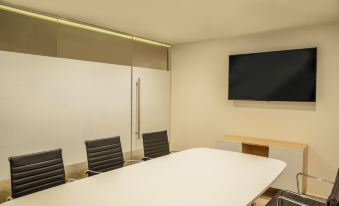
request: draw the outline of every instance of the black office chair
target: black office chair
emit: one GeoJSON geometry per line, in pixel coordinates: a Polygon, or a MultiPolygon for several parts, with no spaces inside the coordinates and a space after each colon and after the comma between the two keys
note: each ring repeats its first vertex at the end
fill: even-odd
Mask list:
{"type": "Polygon", "coordinates": [[[9,157],[11,177],[11,184],[12,196],[8,199],[20,197],[56,186],[61,185],[65,183],[65,173],[61,149],[54,150],[36,153],[19,156],[9,157]]]}
{"type": "Polygon", "coordinates": [[[150,133],[146,133],[142,134],[143,142],[144,153],[144,157],[143,160],[148,160],[170,154],[170,150],[167,132],[166,130],[164,131],[154,132],[150,133]]]}
{"type": "Polygon", "coordinates": [[[85,172],[90,176],[95,175],[104,172],[109,171],[123,167],[126,162],[139,162],[135,160],[124,160],[120,137],[116,135],[116,137],[105,138],[85,141],[88,163],[88,170],[85,172]]]}
{"type": "Polygon", "coordinates": [[[330,181],[319,178],[306,174],[301,173],[297,174],[297,181],[298,193],[296,193],[289,191],[280,191],[265,205],[268,206],[339,206],[339,168],[334,183],[330,181]],[[299,185],[299,176],[304,176],[323,182],[333,184],[333,187],[330,195],[326,201],[327,202],[323,202],[303,194],[300,194],[299,185]]]}

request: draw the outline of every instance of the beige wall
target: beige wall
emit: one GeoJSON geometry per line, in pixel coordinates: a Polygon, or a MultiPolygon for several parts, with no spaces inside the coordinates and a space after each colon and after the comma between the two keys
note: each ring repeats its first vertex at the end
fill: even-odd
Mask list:
{"type": "MultiPolygon", "coordinates": [[[[214,147],[216,138],[228,134],[275,139],[309,144],[309,173],[331,179],[335,176],[336,170],[339,166],[339,91],[339,23],[336,23],[257,34],[228,39],[213,40],[174,46],[172,50],[172,101],[171,138],[173,149],[182,149],[194,147],[214,147]],[[228,70],[228,54],[299,48],[318,47],[317,100],[317,104],[307,103],[236,102],[227,100],[228,70]]],[[[328,189],[327,185],[309,183],[309,193],[327,196],[328,189]]]]}

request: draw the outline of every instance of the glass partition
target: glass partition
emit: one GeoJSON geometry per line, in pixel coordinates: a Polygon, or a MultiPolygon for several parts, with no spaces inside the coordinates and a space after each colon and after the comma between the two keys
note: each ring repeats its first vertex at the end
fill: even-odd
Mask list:
{"type": "Polygon", "coordinates": [[[22,15],[2,10],[0,10],[0,50],[24,53],[41,55],[48,56],[57,56],[57,25],[56,23],[40,19],[22,15]]]}
{"type": "MultiPolygon", "coordinates": [[[[140,118],[140,132],[169,129],[170,78],[168,58],[169,54],[168,47],[140,41],[136,39],[126,38],[120,36],[88,29],[59,23],[57,18],[53,17],[43,19],[4,10],[0,8],[0,50],[10,52],[0,52],[1,61],[0,65],[1,81],[3,85],[1,95],[9,104],[10,110],[4,110],[0,112],[3,118],[6,112],[11,112],[8,116],[20,119],[20,108],[24,111],[37,111],[43,118],[39,119],[39,124],[35,124],[37,133],[45,137],[50,137],[54,141],[48,141],[51,145],[45,144],[44,139],[36,141],[41,148],[58,144],[60,139],[58,131],[64,131],[63,137],[74,137],[66,140],[75,141],[69,147],[65,146],[65,150],[72,151],[71,146],[76,145],[78,152],[72,159],[67,159],[66,164],[83,160],[81,151],[82,141],[74,139],[75,134],[79,138],[98,138],[113,135],[120,135],[123,143],[124,151],[129,152],[140,147],[132,147],[132,129],[134,131],[136,98],[135,94],[136,80],[140,79],[140,111],[141,115],[146,114],[140,118]],[[54,113],[56,122],[63,111],[66,120],[48,124],[57,127],[52,137],[47,129],[45,134],[39,130],[41,125],[46,122],[51,123],[51,115],[43,115],[54,113]],[[69,118],[79,118],[74,120],[78,125],[69,128],[67,122],[69,118]],[[12,92],[21,98],[10,95],[5,95],[12,92]],[[42,56],[57,57],[61,58],[47,58],[42,56]],[[74,61],[70,59],[83,60],[85,61],[74,61]],[[43,107],[35,107],[41,103],[43,107]],[[9,53],[11,52],[24,53],[24,54],[9,53]],[[56,107],[62,112],[56,112],[56,107]],[[29,102],[23,106],[24,101],[29,102]],[[40,112],[44,107],[45,111],[40,112]]],[[[24,116],[30,124],[35,122],[30,119],[38,114],[24,116]]],[[[12,144],[13,148],[21,149],[27,145],[12,144]]],[[[13,127],[20,128],[16,120],[13,127]]],[[[22,135],[15,135],[20,139],[22,135]]],[[[33,150],[40,150],[39,146],[33,150]]]]}
{"type": "Polygon", "coordinates": [[[116,36],[109,35],[74,27],[63,25],[59,25],[58,30],[57,53],[58,57],[91,61],[107,63],[123,65],[131,65],[132,45],[132,40],[116,36]]]}
{"type": "Polygon", "coordinates": [[[133,52],[132,65],[136,67],[140,67],[156,69],[163,70],[168,70],[168,48],[166,47],[149,44],[142,42],[134,41],[133,44],[133,52]]]}
{"type": "Polygon", "coordinates": [[[168,47],[132,40],[132,38],[124,38],[122,37],[85,29],[74,26],[57,23],[57,18],[51,17],[56,21],[50,21],[20,14],[0,9],[0,50],[48,56],[99,62],[140,67],[164,70],[168,70],[169,66],[168,59],[168,47]]]}

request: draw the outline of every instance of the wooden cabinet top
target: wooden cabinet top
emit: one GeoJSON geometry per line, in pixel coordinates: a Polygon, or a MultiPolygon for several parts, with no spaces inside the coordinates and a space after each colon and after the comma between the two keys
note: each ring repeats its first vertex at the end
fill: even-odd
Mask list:
{"type": "Polygon", "coordinates": [[[266,146],[271,147],[269,146],[278,147],[291,148],[305,150],[303,149],[307,149],[308,145],[306,144],[297,143],[291,142],[266,139],[257,138],[247,137],[235,136],[231,135],[227,135],[222,138],[222,139],[226,141],[239,142],[243,144],[257,145],[260,146],[266,146]]]}

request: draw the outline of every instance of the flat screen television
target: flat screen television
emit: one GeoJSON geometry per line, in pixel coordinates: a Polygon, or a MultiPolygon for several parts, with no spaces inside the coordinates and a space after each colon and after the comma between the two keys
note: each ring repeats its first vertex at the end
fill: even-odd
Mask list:
{"type": "Polygon", "coordinates": [[[307,48],[305,49],[301,49],[255,53],[248,54],[230,55],[229,58],[229,83],[228,100],[245,100],[268,101],[286,101],[309,102],[316,102],[316,81],[317,59],[317,48],[307,48]]]}

